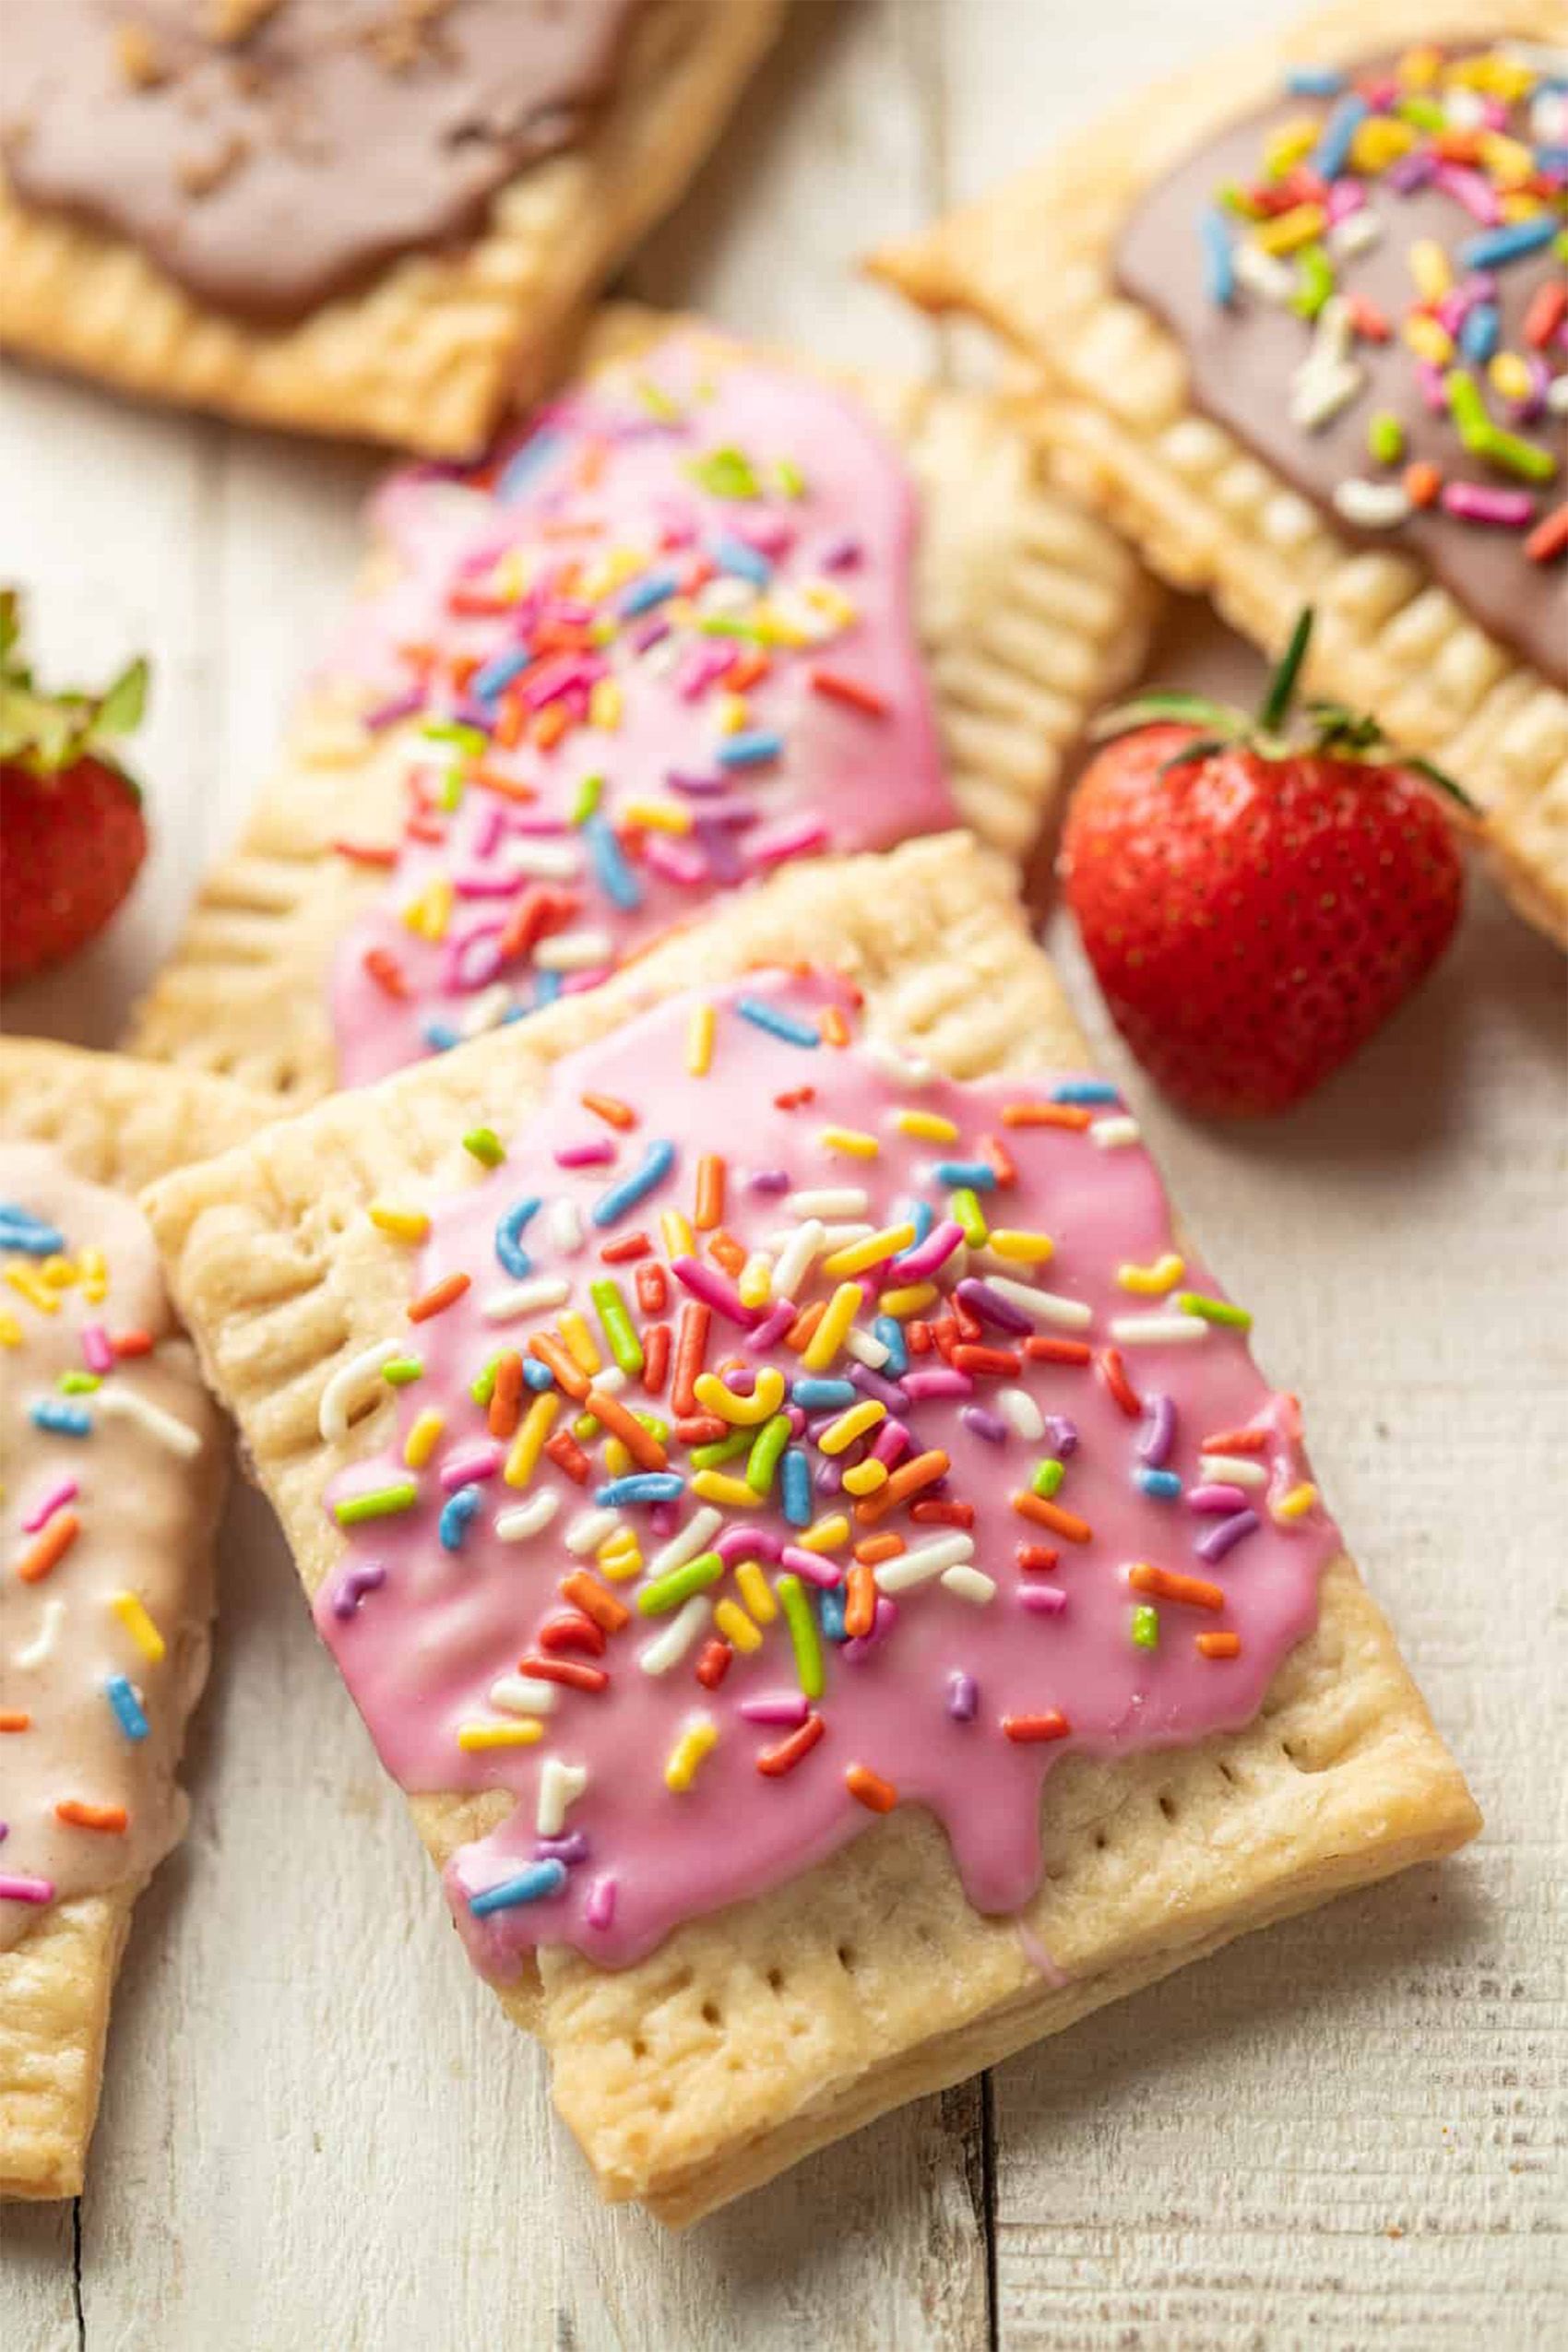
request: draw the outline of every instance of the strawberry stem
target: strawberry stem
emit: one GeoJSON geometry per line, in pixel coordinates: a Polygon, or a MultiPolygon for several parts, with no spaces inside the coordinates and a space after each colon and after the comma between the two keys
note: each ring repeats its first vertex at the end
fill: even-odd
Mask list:
{"type": "Polygon", "coordinates": [[[1288,716],[1311,638],[1314,617],[1313,607],[1305,605],[1299,615],[1284,654],[1277,666],[1259,712],[1259,725],[1265,734],[1279,734],[1288,716]]]}

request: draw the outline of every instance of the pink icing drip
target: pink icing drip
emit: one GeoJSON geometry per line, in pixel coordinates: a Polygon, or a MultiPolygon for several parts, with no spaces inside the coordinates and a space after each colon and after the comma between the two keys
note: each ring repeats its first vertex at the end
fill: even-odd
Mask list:
{"type": "MultiPolygon", "coordinates": [[[[561,1536],[594,1494],[543,1462],[528,1491],[554,1488],[562,1508],[542,1535],[504,1545],[489,1522],[525,1497],[495,1483],[456,1554],[436,1543],[440,1489],[427,1473],[418,1508],[354,1531],[349,1560],[385,1567],[385,1580],[350,1616],[337,1616],[328,1576],[315,1614],[389,1770],[410,1790],[505,1788],[518,1800],[509,1818],[450,1865],[447,1888],[472,1958],[504,1978],[529,1942],[570,1942],[605,1966],[636,1960],[681,1921],[790,1878],[873,1823],[845,1788],[846,1768],[863,1764],[944,1821],[968,1899],[984,1911],[1016,1912],[1039,1880],[1039,1790],[1051,1764],[1073,1749],[1105,1754],[1190,1741],[1252,1717],[1282,1656],[1314,1622],[1318,1575],[1338,1539],[1320,1509],[1286,1526],[1268,1518],[1213,1570],[1192,1555],[1206,1521],[1136,1487],[1139,1433],[1090,1368],[1029,1359],[1012,1381],[1077,1434],[989,1443],[959,1421],[960,1400],[932,1396],[901,1408],[917,1447],[948,1451],[948,1495],[974,1503],[974,1564],[998,1585],[988,1607],[931,1582],[878,1601],[875,1632],[839,1647],[826,1639],[825,1736],[787,1777],[764,1777],[755,1757],[804,1715],[782,1619],[709,1690],[694,1674],[712,1621],[669,1675],[647,1675],[636,1659],[670,1619],[636,1615],[635,1584],[613,1587],[635,1616],[606,1643],[602,1692],[561,1691],[539,1747],[465,1754],[455,1743],[460,1723],[492,1721],[491,1682],[517,1671],[576,1567],[561,1536]],[[588,1846],[559,1894],[476,1920],[466,1898],[513,1877],[532,1859],[541,1760],[552,1755],[589,1772],[567,1824],[588,1846]],[[1126,1565],[1139,1560],[1220,1583],[1227,1598],[1219,1615],[1162,1600],[1158,1648],[1134,1646],[1126,1565]],[[1058,1503],[1091,1524],[1089,1542],[1063,1541],[1016,1514],[1008,1499],[1056,1442],[1068,1459],[1058,1503]],[[663,1768],[686,1723],[706,1715],[720,1735],[684,1794],[667,1789],[663,1768]],[[1002,1736],[1001,1717],[1056,1708],[1070,1718],[1070,1738],[1022,1746],[1002,1736]],[[1020,1541],[1059,1549],[1049,1586],[1016,1564],[1020,1541]],[[1241,1655],[1219,1661],[1197,1654],[1194,1633],[1235,1629],[1241,1655]]],[[[526,1236],[539,1273],[564,1273],[592,1323],[587,1286],[602,1273],[597,1243],[689,1200],[698,1153],[729,1155],[728,1228],[746,1248],[790,1223],[778,1194],[748,1186],[753,1170],[785,1171],[796,1186],[862,1184],[878,1224],[913,1196],[944,1206],[931,1159],[973,1154],[1008,1100],[1049,1099],[1050,1081],[933,1082],[917,1101],[956,1122],[961,1141],[938,1152],[893,1128],[891,1108],[911,1099],[856,1050],[807,1051],[754,1028],[732,1009],[740,992],[810,1016],[838,990],[771,975],[720,992],[712,1075],[694,1079],[684,1066],[690,999],[664,1005],[554,1067],[549,1098],[497,1170],[436,1206],[411,1289],[462,1268],[475,1278],[460,1303],[421,1328],[426,1377],[398,1397],[398,1438],[337,1484],[329,1501],[404,1477],[400,1438],[425,1403],[442,1404],[454,1443],[484,1431],[465,1389],[499,1345],[525,1346],[531,1327],[484,1322],[482,1300],[507,1282],[493,1253],[496,1218],[523,1194],[568,1195],[588,1212],[607,1175],[559,1171],[550,1146],[588,1087],[637,1107],[642,1123],[620,1141],[620,1172],[639,1165],[653,1136],[678,1138],[676,1166],[659,1188],[572,1256],[557,1258],[540,1214],[526,1236]],[[877,1134],[877,1160],[828,1159],[816,1136],[836,1123],[877,1134]],[[810,1105],[786,1113],[773,1097],[810,1080],[810,1105]]],[[[1007,1129],[1017,1184],[982,1195],[992,1221],[1055,1237],[1040,1286],[1090,1306],[1089,1343],[1103,1344],[1110,1318],[1145,1308],[1115,1281],[1119,1265],[1156,1261],[1173,1246],[1163,1188],[1142,1149],[1095,1150],[1082,1133],[1050,1126],[1007,1129]]],[[[1254,1427],[1277,1488],[1305,1477],[1293,1408],[1262,1383],[1241,1333],[1213,1325],[1200,1345],[1127,1348],[1127,1372],[1144,1396],[1169,1396],[1177,1418],[1167,1466],[1194,1484],[1205,1437],[1254,1427]]],[[[728,1569],[709,1598],[735,1593],[729,1569],[746,1556],[788,1562],[800,1538],[773,1501],[763,1512],[730,1511],[715,1543],[728,1569]]],[[[954,1532],[898,1511],[885,1520],[914,1547],[954,1532]]],[[[739,1335],[715,1315],[708,1365],[732,1355],[739,1335]]],[[[778,1345],[760,1359],[796,1377],[800,1359],[778,1345]]],[[[1213,1277],[1189,1259],[1188,1282],[1215,1296],[1213,1277]]],[[[629,1382],[623,1399],[671,1415],[629,1382]]],[[[820,1275],[801,1287],[802,1301],[832,1289],[820,1275]]]]}

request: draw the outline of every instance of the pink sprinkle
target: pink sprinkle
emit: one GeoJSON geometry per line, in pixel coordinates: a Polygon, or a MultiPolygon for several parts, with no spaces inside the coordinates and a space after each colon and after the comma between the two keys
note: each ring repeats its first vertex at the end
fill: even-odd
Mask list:
{"type": "Polygon", "coordinates": [[[912,1442],[910,1431],[902,1421],[895,1418],[889,1418],[882,1424],[872,1450],[873,1457],[891,1468],[901,1459],[912,1442]]]}
{"type": "Polygon", "coordinates": [[[456,877],[454,885],[457,897],[469,899],[504,897],[515,895],[521,889],[523,877],[519,874],[504,874],[465,873],[456,877]]]}
{"type": "Polygon", "coordinates": [[[525,837],[558,837],[565,834],[569,829],[564,820],[543,814],[514,815],[508,817],[509,829],[517,836],[525,837]]]}
{"type": "Polygon", "coordinates": [[[784,1548],[784,1538],[768,1529],[737,1525],[724,1529],[718,1537],[714,1548],[728,1566],[748,1557],[773,1562],[778,1561],[784,1548]]]}
{"type": "Polygon", "coordinates": [[[601,986],[612,975],[614,966],[608,965],[587,969],[575,971],[564,976],[561,994],[567,996],[592,992],[601,986]]]}
{"type": "Polygon", "coordinates": [[[565,1168],[573,1168],[611,1164],[615,1158],[615,1146],[610,1138],[594,1137],[579,1143],[557,1148],[553,1154],[556,1164],[565,1168]]]}
{"type": "Polygon", "coordinates": [[[539,709],[552,700],[579,689],[584,692],[608,671],[608,665],[601,658],[575,655],[543,666],[539,672],[525,676],[521,683],[520,698],[530,710],[539,709]]]}
{"type": "Polygon", "coordinates": [[[115,1360],[106,1329],[99,1324],[83,1326],[80,1336],[83,1357],[89,1370],[96,1374],[102,1375],[113,1372],[115,1360]]]}
{"type": "Polygon", "coordinates": [[[1417,360],[1415,372],[1425,405],[1432,413],[1446,414],[1448,407],[1448,398],[1442,373],[1431,362],[1417,360]]]}
{"type": "Polygon", "coordinates": [[[974,1383],[968,1374],[950,1367],[939,1367],[905,1373],[900,1384],[912,1400],[930,1396],[968,1396],[973,1393],[974,1383]]]}
{"type": "Polygon", "coordinates": [[[679,1523],[679,1506],[675,1502],[667,1500],[654,1503],[648,1509],[648,1522],[653,1534],[662,1539],[673,1535],[679,1523]]]}
{"type": "Polygon", "coordinates": [[[840,1646],[839,1655],[846,1663],[859,1665],[884,1641],[892,1631],[897,1617],[897,1604],[886,1596],[879,1596],[876,1601],[873,1630],[868,1635],[854,1637],[840,1646]]]}
{"type": "Polygon", "coordinates": [[[746,862],[753,871],[763,871],[801,854],[826,849],[829,842],[829,830],[826,820],[814,812],[807,810],[793,821],[754,836],[747,845],[746,862]]]}
{"type": "Polygon", "coordinates": [[[1442,187],[1479,222],[1487,226],[1499,226],[1504,219],[1497,195],[1490,183],[1478,173],[1448,161],[1440,161],[1432,172],[1433,183],[1442,187]]]}
{"type": "Polygon", "coordinates": [[[478,924],[448,941],[442,976],[444,988],[470,993],[493,980],[500,965],[499,941],[505,926],[498,921],[478,924]]]}
{"type": "Polygon", "coordinates": [[[1337,180],[1329,186],[1326,201],[1327,218],[1332,224],[1364,208],[1368,199],[1364,184],[1348,176],[1337,180]]]}
{"type": "Polygon", "coordinates": [[[734,663],[737,649],[732,646],[697,647],[691,652],[683,665],[677,683],[677,689],[684,701],[695,701],[734,663]]]}
{"type": "Polygon", "coordinates": [[[780,1565],[802,1576],[819,1589],[827,1590],[835,1589],[842,1581],[842,1570],[832,1561],[794,1545],[784,1545],[780,1556],[780,1565]]]}
{"type": "Polygon", "coordinates": [[[1528,493],[1493,489],[1466,481],[1445,483],[1441,493],[1442,505],[1449,511],[1472,521],[1512,529],[1526,529],[1534,518],[1537,501],[1528,493]]]}
{"type": "Polygon", "coordinates": [[[756,1723],[797,1726],[805,1720],[810,1708],[804,1694],[786,1692],[759,1695],[741,1702],[738,1711],[744,1719],[756,1723]]]}
{"type": "Polygon", "coordinates": [[[777,1343],[795,1319],[798,1311],[793,1301],[786,1299],[776,1301],[749,1335],[748,1344],[762,1352],[777,1343]]]}
{"type": "Polygon", "coordinates": [[[1247,1506],[1247,1497],[1242,1489],[1223,1482],[1191,1487],[1184,1498],[1190,1509],[1207,1514],[1229,1514],[1247,1506]]]}
{"type": "Polygon", "coordinates": [[[762,1319],[760,1311],[746,1306],[731,1285],[695,1257],[685,1256],[671,1261],[671,1270],[688,1291],[731,1321],[749,1331],[762,1319]]]}
{"type": "Polygon", "coordinates": [[[439,1483],[444,1491],[451,1492],[469,1483],[493,1476],[504,1459],[504,1450],[499,1444],[491,1444],[449,1457],[438,1472],[439,1483]]]}
{"type": "Polygon", "coordinates": [[[1067,1594],[1063,1588],[1048,1585],[1029,1584],[1018,1587],[1016,1597],[1021,1606],[1031,1612],[1051,1615],[1059,1614],[1067,1605],[1067,1594]]]}
{"type": "Polygon", "coordinates": [[[660,833],[651,832],[643,840],[642,858],[645,865],[666,879],[683,886],[695,886],[706,881],[707,871],[707,861],[701,852],[687,843],[671,839],[660,833]]]}
{"type": "Polygon", "coordinates": [[[955,1219],[945,1219],[936,1224],[928,1236],[897,1260],[897,1273],[900,1283],[924,1278],[934,1273],[964,1241],[963,1229],[955,1219]]]}
{"type": "Polygon", "coordinates": [[[9,1900],[36,1905],[44,1905],[53,1901],[55,1891],[53,1883],[45,1879],[29,1876],[3,1875],[0,1879],[0,1900],[9,1900]]]}
{"type": "Polygon", "coordinates": [[[766,555],[776,558],[788,552],[794,543],[795,528],[785,517],[765,514],[754,518],[741,518],[734,526],[736,536],[766,555]]]}
{"type": "Polygon", "coordinates": [[[485,811],[475,831],[473,853],[478,859],[486,860],[493,856],[499,846],[505,826],[505,811],[497,803],[493,803],[485,811]]]}
{"type": "Polygon", "coordinates": [[[67,1477],[50,1489],[23,1522],[23,1531],[30,1534],[41,1530],[55,1512],[75,1499],[79,1491],[78,1482],[67,1477]]]}
{"type": "Polygon", "coordinates": [[[594,1882],[585,1901],[584,1916],[588,1926],[606,1931],[612,1926],[615,1912],[618,1882],[613,1875],[606,1875],[594,1882]]]}

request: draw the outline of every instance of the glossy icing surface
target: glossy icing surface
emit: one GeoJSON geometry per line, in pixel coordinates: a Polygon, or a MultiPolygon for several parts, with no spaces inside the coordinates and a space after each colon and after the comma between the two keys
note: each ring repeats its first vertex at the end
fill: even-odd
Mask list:
{"type": "Polygon", "coordinates": [[[398,731],[396,756],[406,760],[407,820],[385,894],[346,932],[335,962],[331,998],[342,1082],[355,1086],[596,980],[663,931],[700,916],[710,898],[800,854],[878,848],[955,821],[914,639],[910,572],[917,525],[914,493],[900,460],[858,406],[802,374],[742,361],[684,333],[550,408],[481,470],[458,481],[414,471],[388,487],[375,517],[398,565],[393,584],[364,604],[326,668],[332,678],[359,677],[398,731]]]}
{"type": "Polygon", "coordinates": [[[770,973],[661,1006],[552,1068],[549,1098],[521,1133],[475,1134],[475,1182],[457,1198],[377,1206],[407,1239],[413,1319],[346,1376],[340,1407],[386,1375],[401,1384],[396,1437],[337,1480],[326,1499],[349,1547],[316,1595],[316,1618],[390,1771],[410,1791],[505,1790],[513,1809],[448,1866],[448,1895],[475,1964],[505,1978],[529,1942],[568,1942],[610,1966],[639,1958],[680,1921],[790,1879],[900,1802],[927,1805],[944,1824],[969,1901],[991,1913],[1017,1910],[1038,1882],[1039,1784],[1057,1755],[1185,1742],[1251,1718],[1282,1656],[1314,1622],[1319,1573],[1338,1546],[1304,1467],[1294,1401],[1272,1395],[1249,1357],[1244,1324],[1199,1264],[1176,1258],[1163,1189],[1111,1087],[1076,1078],[955,1083],[857,1038],[855,1004],[840,983],[770,973]],[[634,1454],[592,1404],[639,1416],[634,1454]]]}

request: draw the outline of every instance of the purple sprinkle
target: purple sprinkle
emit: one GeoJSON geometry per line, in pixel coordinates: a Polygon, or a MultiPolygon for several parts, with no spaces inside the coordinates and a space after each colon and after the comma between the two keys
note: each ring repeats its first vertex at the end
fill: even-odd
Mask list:
{"type": "Polygon", "coordinates": [[[879,1596],[876,1600],[872,1632],[867,1635],[853,1637],[840,1647],[838,1655],[845,1662],[858,1666],[862,1663],[891,1632],[897,1621],[897,1604],[886,1596],[879,1596]]]}
{"type": "Polygon", "coordinates": [[[937,1396],[968,1396],[973,1393],[974,1383],[968,1375],[951,1367],[940,1367],[905,1373],[902,1384],[905,1395],[911,1399],[937,1396]]]}
{"type": "Polygon", "coordinates": [[[645,653],[670,634],[670,622],[662,616],[656,615],[633,633],[631,641],[634,652],[645,653]]]}
{"type": "Polygon", "coordinates": [[[713,797],[727,793],[731,789],[731,779],[722,774],[715,776],[699,776],[682,771],[671,770],[666,772],[665,781],[674,790],[689,797],[713,797]]]}
{"type": "Polygon", "coordinates": [[[848,535],[834,541],[822,553],[819,560],[822,568],[830,572],[852,568],[858,564],[861,557],[861,543],[857,538],[848,535]]]}
{"type": "Polygon", "coordinates": [[[1194,1486],[1187,1491],[1184,1499],[1190,1509],[1208,1515],[1231,1514],[1248,1507],[1245,1491],[1234,1485],[1215,1483],[1194,1486]]]}
{"type": "Polygon", "coordinates": [[[1078,1446],[1079,1437],[1075,1423],[1064,1416],[1048,1413],[1043,1416],[1043,1434],[1052,1453],[1063,1461],[1070,1457],[1078,1446]]]}
{"type": "Polygon", "coordinates": [[[718,1535],[714,1547],[727,1566],[749,1557],[769,1562],[778,1562],[784,1547],[784,1538],[766,1528],[737,1525],[724,1529],[718,1535]]]}
{"type": "Polygon", "coordinates": [[[752,1191],[769,1194],[786,1192],[790,1189],[791,1178],[787,1170],[770,1169],[754,1171],[747,1180],[747,1188],[752,1191]]]}
{"type": "Polygon", "coordinates": [[[865,1395],[884,1404],[890,1412],[897,1412],[907,1405],[909,1396],[907,1384],[890,1382],[882,1374],[857,1361],[850,1363],[848,1374],[853,1384],[865,1395]]]}
{"type": "Polygon", "coordinates": [[[1017,1598],[1021,1607],[1035,1613],[1051,1615],[1059,1614],[1066,1606],[1067,1595],[1064,1589],[1058,1586],[1039,1584],[1026,1584],[1017,1588],[1017,1598]]]}
{"type": "Polygon", "coordinates": [[[813,1483],[816,1492],[826,1495],[837,1494],[841,1491],[843,1471],[840,1463],[831,1457],[824,1457],[815,1464],[813,1470],[813,1483]]]}
{"type": "Polygon", "coordinates": [[[993,1444],[1004,1444],[1010,1433],[1008,1424],[990,1410],[977,1406],[966,1406],[960,1412],[960,1421],[978,1436],[993,1444]]]}
{"type": "Polygon", "coordinates": [[[1259,1515],[1249,1507],[1218,1521],[1194,1541],[1193,1550],[1196,1555],[1211,1563],[1224,1557],[1231,1549],[1261,1526],[1259,1515]]]}
{"type": "Polygon", "coordinates": [[[600,1930],[608,1930],[613,1921],[618,1881],[612,1875],[607,1875],[595,1882],[585,1903],[584,1915],[587,1925],[600,1930]]]}
{"type": "Polygon", "coordinates": [[[721,885],[734,885],[744,877],[744,862],[730,830],[708,816],[699,815],[694,819],[693,835],[703,849],[712,878],[721,885]]]}
{"type": "Polygon", "coordinates": [[[956,1669],[948,1678],[946,1711],[955,1721],[968,1722],[974,1718],[978,1706],[978,1687],[972,1677],[956,1669]]]}
{"type": "Polygon", "coordinates": [[[354,1615],[362,1598],[385,1585],[386,1571],[382,1563],[371,1563],[348,1568],[337,1582],[332,1598],[333,1614],[341,1621],[347,1621],[354,1615]]]}
{"type": "Polygon", "coordinates": [[[1137,1441],[1136,1451],[1140,1459],[1152,1467],[1161,1467],[1168,1460],[1174,1439],[1176,1420],[1174,1405],[1168,1395],[1150,1395],[1145,1399],[1149,1412],[1148,1423],[1137,1441]]]}
{"type": "Polygon", "coordinates": [[[1383,184],[1402,196],[1413,193],[1431,178],[1436,160],[1430,152],[1417,149],[1397,160],[1383,175],[1383,184]]]}
{"type": "Polygon", "coordinates": [[[770,1725],[797,1726],[804,1722],[809,1711],[809,1704],[804,1695],[797,1693],[781,1692],[754,1696],[742,1701],[737,1711],[747,1721],[770,1725]]]}
{"type": "Polygon", "coordinates": [[[956,1284],[956,1296],[980,1320],[1007,1332],[1028,1334],[1034,1329],[1031,1318],[977,1277],[967,1277],[956,1284]]]}
{"type": "Polygon", "coordinates": [[[588,1860],[590,1850],[588,1841],[582,1831],[577,1830],[562,1835],[541,1836],[536,1840],[534,1854],[536,1859],[558,1859],[570,1866],[588,1860]]]}
{"type": "Polygon", "coordinates": [[[415,687],[378,706],[363,715],[362,723],[368,731],[376,731],[417,712],[423,707],[424,695],[422,688],[415,687]]]}
{"type": "Polygon", "coordinates": [[[734,1396],[749,1397],[755,1392],[756,1373],[751,1368],[736,1368],[725,1375],[725,1384],[734,1396]]]}

